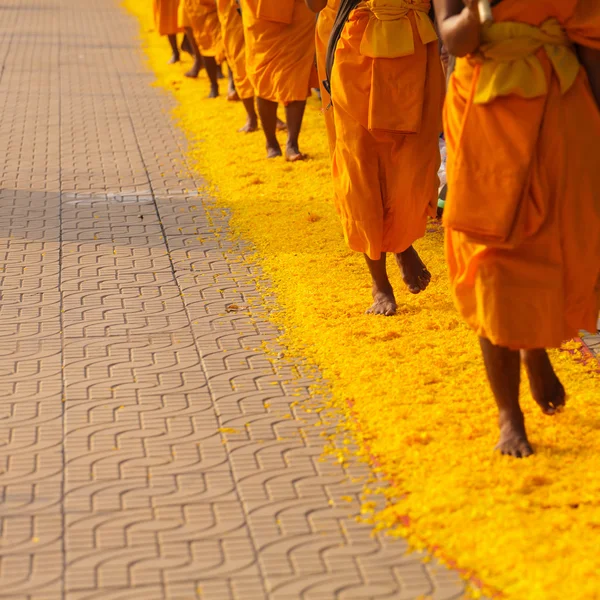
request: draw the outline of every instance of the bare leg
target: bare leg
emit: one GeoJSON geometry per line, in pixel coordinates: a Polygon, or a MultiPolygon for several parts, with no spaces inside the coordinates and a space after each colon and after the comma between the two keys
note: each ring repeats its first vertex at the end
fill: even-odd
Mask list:
{"type": "Polygon", "coordinates": [[[232,72],[230,68],[228,71],[228,98],[227,96],[228,101],[240,101],[240,98],[236,90],[232,72]]]}
{"type": "Polygon", "coordinates": [[[189,40],[188,36],[184,33],[181,45],[181,51],[185,52],[193,56],[193,50],[189,40]]]}
{"type": "Polygon", "coordinates": [[[177,36],[174,34],[172,34],[167,36],[172,50],[172,55],[169,61],[169,64],[174,64],[180,61],[180,55],[178,46],[177,41],[177,36]]]}
{"type": "Polygon", "coordinates": [[[529,379],[532,396],[545,414],[552,415],[566,404],[566,396],[565,389],[556,374],[547,353],[545,349],[535,349],[521,352],[522,361],[526,369],[529,379]]]}
{"type": "Polygon", "coordinates": [[[499,411],[500,438],[496,448],[503,454],[519,458],[529,456],[534,453],[526,435],[524,417],[519,404],[520,369],[520,357],[519,352],[495,345],[485,338],[479,338],[487,374],[499,411]]]}
{"type": "Polygon", "coordinates": [[[202,68],[203,64],[203,58],[200,51],[195,39],[193,32],[191,28],[186,28],[185,33],[188,40],[189,44],[192,49],[192,53],[194,58],[194,63],[191,69],[187,72],[185,74],[186,77],[197,78],[199,73],[202,68]]]}
{"type": "Polygon", "coordinates": [[[395,315],[397,308],[396,302],[391,284],[388,278],[386,267],[386,254],[382,253],[380,260],[372,260],[366,254],[365,257],[373,282],[372,292],[374,303],[366,312],[369,314],[389,316],[395,315]]]}
{"type": "Polygon", "coordinates": [[[396,255],[397,262],[402,272],[404,281],[411,293],[417,294],[426,289],[431,280],[431,275],[412,245],[407,250],[396,255]]]}
{"type": "Polygon", "coordinates": [[[286,160],[293,162],[306,159],[306,155],[302,154],[299,149],[299,143],[298,141],[303,119],[306,103],[305,101],[297,101],[289,104],[286,108],[286,118],[288,129],[288,139],[286,149],[286,160]]]}
{"type": "Polygon", "coordinates": [[[255,107],[255,101],[254,97],[251,98],[243,99],[242,102],[247,113],[247,121],[245,125],[238,131],[246,133],[251,133],[257,131],[258,127],[258,119],[255,107]]]}
{"type": "Polygon", "coordinates": [[[281,147],[276,137],[277,115],[277,103],[258,97],[257,102],[258,110],[266,139],[267,151],[267,158],[274,158],[282,155],[281,147]]]}
{"type": "Polygon", "coordinates": [[[214,57],[210,57],[204,56],[204,65],[210,82],[211,88],[208,98],[214,98],[218,97],[219,93],[219,89],[217,72],[218,66],[214,57]]]}

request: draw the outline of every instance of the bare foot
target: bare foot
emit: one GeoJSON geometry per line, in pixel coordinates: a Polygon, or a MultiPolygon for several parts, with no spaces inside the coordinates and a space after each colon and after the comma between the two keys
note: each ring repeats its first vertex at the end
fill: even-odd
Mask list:
{"type": "Polygon", "coordinates": [[[366,314],[380,315],[387,316],[392,316],[396,314],[397,306],[392,287],[390,286],[386,289],[379,289],[374,283],[372,292],[374,303],[366,312],[366,314]]]}
{"type": "Polygon", "coordinates": [[[403,274],[403,280],[412,294],[417,294],[425,290],[428,286],[431,280],[431,275],[416,251],[412,245],[408,249],[401,253],[396,255],[397,262],[403,274]]]}
{"type": "Polygon", "coordinates": [[[192,67],[189,71],[185,73],[185,76],[189,78],[197,78],[202,68],[202,62],[200,61],[195,61],[192,67]]]}
{"type": "Polygon", "coordinates": [[[181,45],[181,51],[183,51],[191,55],[193,55],[193,50],[187,37],[187,35],[184,35],[181,45]]]}
{"type": "Polygon", "coordinates": [[[524,458],[530,456],[534,453],[526,434],[523,415],[513,416],[500,414],[499,422],[500,426],[500,438],[498,443],[495,448],[504,455],[508,455],[517,458],[524,458]]]}
{"type": "Polygon", "coordinates": [[[218,97],[219,95],[219,90],[218,85],[211,85],[211,88],[208,97],[209,99],[213,99],[218,97]]]}
{"type": "Polygon", "coordinates": [[[282,156],[282,152],[281,148],[277,142],[277,145],[272,145],[268,144],[267,147],[267,158],[270,158],[269,159],[278,157],[282,156]]]}
{"type": "Polygon", "coordinates": [[[231,102],[237,102],[241,100],[237,92],[238,91],[233,90],[228,93],[227,100],[231,102]]]}
{"type": "Polygon", "coordinates": [[[168,64],[175,64],[179,62],[180,60],[180,54],[178,53],[173,53],[169,61],[168,60],[168,64]]]}
{"type": "Polygon", "coordinates": [[[527,372],[533,398],[540,407],[543,413],[547,415],[553,415],[565,405],[566,401],[566,393],[562,384],[556,374],[546,351],[542,349],[537,350],[528,350],[521,353],[523,363],[527,372]]]}
{"type": "Polygon", "coordinates": [[[251,119],[249,118],[244,126],[238,130],[239,132],[246,133],[252,133],[257,131],[258,129],[258,123],[256,119],[251,119]]]}
{"type": "Polygon", "coordinates": [[[288,143],[286,147],[286,161],[291,162],[303,161],[307,159],[307,155],[301,153],[297,145],[288,143]]]}
{"type": "Polygon", "coordinates": [[[276,126],[276,130],[279,131],[287,131],[287,124],[283,121],[281,119],[277,118],[276,126]]]}

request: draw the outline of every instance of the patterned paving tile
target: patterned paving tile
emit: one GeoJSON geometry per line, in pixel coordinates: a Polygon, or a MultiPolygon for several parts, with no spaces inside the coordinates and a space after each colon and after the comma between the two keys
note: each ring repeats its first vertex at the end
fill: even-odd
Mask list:
{"type": "Polygon", "coordinates": [[[0,4],[0,264],[0,569],[0,597],[9,600],[191,600],[276,600],[457,599],[464,590],[457,574],[407,553],[405,541],[371,534],[370,528],[355,521],[361,484],[370,474],[365,464],[344,466],[321,460],[323,445],[317,414],[298,411],[296,403],[306,397],[311,380],[299,364],[273,364],[259,348],[264,341],[274,342],[278,333],[266,319],[255,284],[259,271],[243,258],[249,247],[214,232],[228,230],[227,215],[195,190],[203,186],[185,167],[185,141],[167,116],[173,102],[154,88],[137,42],[137,24],[112,0],[5,0],[0,4]]]}

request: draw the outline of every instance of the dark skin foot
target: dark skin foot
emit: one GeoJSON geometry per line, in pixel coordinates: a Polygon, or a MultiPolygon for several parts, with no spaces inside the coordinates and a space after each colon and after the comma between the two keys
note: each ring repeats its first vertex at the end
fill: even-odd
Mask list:
{"type": "Polygon", "coordinates": [[[402,273],[404,282],[411,293],[417,294],[425,290],[428,286],[431,280],[431,275],[423,262],[420,258],[414,247],[410,246],[407,250],[396,255],[396,259],[402,273]]]}
{"type": "Polygon", "coordinates": [[[189,78],[197,78],[201,70],[203,65],[202,60],[195,60],[195,61],[191,69],[185,73],[185,76],[189,78]]]}
{"type": "Polygon", "coordinates": [[[519,400],[520,374],[520,357],[519,352],[493,344],[490,340],[480,337],[479,339],[489,382],[498,407],[499,413],[500,439],[495,448],[503,454],[519,458],[523,458],[533,454],[533,450],[527,438],[523,414],[520,407],[519,400]]]}
{"type": "Polygon", "coordinates": [[[181,45],[181,51],[185,52],[191,55],[193,55],[193,50],[188,39],[187,35],[184,35],[183,38],[181,45]]]}
{"type": "Polygon", "coordinates": [[[229,70],[228,79],[228,101],[240,101],[240,98],[236,90],[232,72],[233,71],[229,70]]]}
{"type": "Polygon", "coordinates": [[[271,159],[274,158],[281,157],[283,153],[282,152],[281,148],[277,142],[277,145],[271,145],[267,144],[267,158],[271,159]]]}
{"type": "Polygon", "coordinates": [[[255,120],[251,120],[249,117],[246,123],[243,127],[238,130],[238,132],[245,133],[252,133],[257,131],[258,129],[258,122],[255,120]]]}
{"type": "Polygon", "coordinates": [[[389,316],[396,314],[397,306],[392,287],[387,275],[386,264],[386,256],[384,252],[379,260],[374,260],[365,255],[365,257],[372,279],[372,286],[373,304],[366,312],[366,314],[389,316]]]}
{"type": "Polygon", "coordinates": [[[372,292],[373,298],[373,303],[371,307],[367,309],[366,314],[386,316],[392,316],[396,314],[397,306],[393,290],[391,286],[387,289],[379,289],[374,283],[372,292]]]}
{"type": "Polygon", "coordinates": [[[276,130],[279,131],[287,131],[287,124],[283,121],[281,119],[277,118],[276,121],[276,130]]]}
{"type": "Polygon", "coordinates": [[[255,100],[252,96],[252,98],[246,98],[242,100],[245,109],[247,114],[247,121],[245,125],[238,131],[245,133],[250,133],[254,132],[258,130],[258,116],[256,112],[255,105],[255,100]]]}
{"type": "Polygon", "coordinates": [[[298,144],[291,144],[289,141],[286,147],[286,161],[291,162],[303,161],[307,159],[307,155],[301,153],[297,145],[298,144]]]}
{"type": "Polygon", "coordinates": [[[304,160],[308,157],[300,151],[298,140],[302,125],[306,102],[297,101],[289,103],[285,108],[288,133],[288,138],[286,146],[286,160],[290,162],[295,162],[304,160]]]}
{"type": "Polygon", "coordinates": [[[215,98],[219,96],[218,71],[219,67],[214,57],[207,57],[203,57],[204,66],[208,75],[211,86],[210,92],[207,98],[215,98]]]}
{"type": "Polygon", "coordinates": [[[563,386],[556,374],[547,353],[544,349],[521,351],[521,358],[527,372],[533,398],[540,407],[543,413],[547,415],[552,415],[564,407],[566,400],[566,394],[563,386]]]}
{"type": "Polygon", "coordinates": [[[533,455],[533,450],[527,438],[525,429],[524,420],[522,413],[514,415],[501,413],[499,418],[500,432],[500,438],[498,443],[495,448],[503,454],[517,458],[524,458],[533,455]]]}
{"type": "Polygon", "coordinates": [[[172,51],[172,55],[168,63],[169,64],[174,64],[180,61],[180,55],[179,50],[177,44],[177,35],[169,35],[168,38],[172,51]]]}
{"type": "Polygon", "coordinates": [[[189,45],[192,50],[192,54],[194,58],[194,63],[192,67],[189,71],[185,73],[185,76],[191,78],[197,78],[203,66],[203,58],[201,54],[192,30],[190,28],[186,28],[185,36],[189,45]]]}
{"type": "Polygon", "coordinates": [[[277,118],[277,103],[258,97],[256,101],[266,141],[267,154],[267,158],[274,158],[282,156],[282,151],[276,136],[277,118]]]}

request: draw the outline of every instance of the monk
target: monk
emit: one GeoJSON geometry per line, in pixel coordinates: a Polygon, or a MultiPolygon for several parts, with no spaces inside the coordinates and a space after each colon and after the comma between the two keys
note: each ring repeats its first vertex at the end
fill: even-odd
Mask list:
{"type": "Polygon", "coordinates": [[[545,350],[577,336],[580,329],[596,330],[600,299],[600,110],[600,2],[585,0],[546,0],[542,2],[503,0],[493,7],[494,22],[480,26],[477,0],[435,0],[443,39],[450,54],[458,57],[449,88],[445,113],[449,183],[445,217],[451,285],[458,309],[479,337],[488,378],[499,410],[500,438],[496,449],[517,458],[533,454],[519,401],[520,366],[524,365],[534,399],[545,414],[552,415],[565,404],[565,391],[545,350]]]}
{"type": "Polygon", "coordinates": [[[179,0],[153,0],[153,10],[156,29],[160,36],[167,36],[172,50],[172,55],[168,63],[173,64],[179,62],[180,58],[180,54],[177,41],[177,35],[181,30],[178,21],[179,0]]]}
{"type": "Polygon", "coordinates": [[[340,0],[306,0],[308,7],[315,12],[319,13],[316,30],[316,58],[323,111],[326,127],[330,153],[332,157],[335,145],[335,126],[333,114],[333,105],[329,93],[324,84],[327,78],[326,73],[326,56],[329,40],[339,7],[340,0]]]}
{"type": "Polygon", "coordinates": [[[210,80],[210,89],[209,98],[216,98],[219,94],[219,74],[218,61],[221,57],[222,53],[221,27],[218,18],[216,0],[183,0],[183,21],[188,38],[192,47],[195,59],[193,67],[185,76],[196,78],[203,65],[210,80]]]}
{"type": "Polygon", "coordinates": [[[243,24],[237,0],[217,0],[218,14],[222,30],[222,36],[225,54],[236,95],[242,102],[246,111],[247,117],[246,124],[238,131],[248,133],[258,130],[258,118],[255,107],[254,90],[247,76],[244,34],[243,24]]]}
{"type": "MultiPolygon", "coordinates": [[[[345,238],[351,249],[364,254],[372,279],[373,304],[366,312],[376,315],[392,316],[397,310],[395,295],[387,274],[386,254],[393,253],[409,291],[416,294],[427,289],[431,276],[412,244],[424,235],[428,216],[434,216],[436,210],[440,159],[438,139],[440,133],[444,83],[435,28],[429,16],[430,2],[418,0],[341,0],[327,52],[327,74],[331,90],[336,139],[333,154],[333,175],[336,206],[341,217],[345,238]]],[[[310,1],[312,8],[323,6],[323,0],[310,1]]]]}
{"type": "Polygon", "coordinates": [[[246,59],[247,75],[254,89],[257,100],[258,111],[266,138],[267,156],[273,158],[283,154],[276,136],[278,102],[285,106],[288,134],[285,156],[286,160],[294,162],[306,158],[299,148],[299,139],[306,103],[312,85],[315,47],[314,35],[315,27],[315,18],[305,5],[303,0],[241,0],[241,4],[246,46],[246,59]]]}

